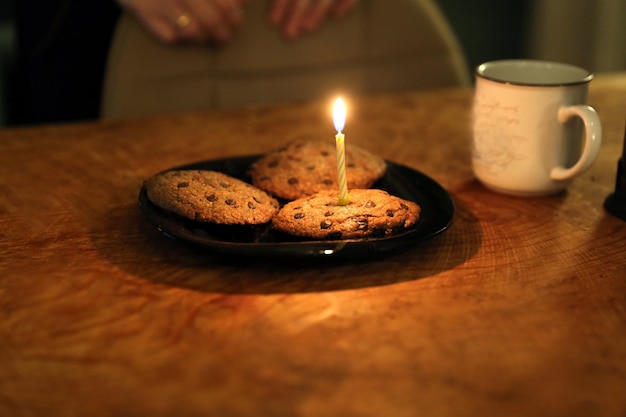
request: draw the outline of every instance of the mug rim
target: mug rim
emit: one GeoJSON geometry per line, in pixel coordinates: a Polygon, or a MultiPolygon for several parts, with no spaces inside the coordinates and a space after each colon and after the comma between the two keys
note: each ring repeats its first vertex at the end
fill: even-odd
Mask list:
{"type": "Polygon", "coordinates": [[[475,68],[475,75],[480,78],[500,83],[524,86],[540,86],[544,87],[557,86],[569,86],[589,83],[593,78],[593,73],[582,67],[566,63],[554,61],[530,59],[507,59],[503,60],[488,61],[479,65],[475,68]],[[554,81],[549,82],[527,81],[509,78],[491,74],[491,75],[484,73],[490,68],[498,67],[501,68],[508,66],[509,68],[523,66],[525,65],[535,68],[556,68],[565,69],[572,71],[581,72],[580,76],[567,80],[554,82],[554,81]]]}

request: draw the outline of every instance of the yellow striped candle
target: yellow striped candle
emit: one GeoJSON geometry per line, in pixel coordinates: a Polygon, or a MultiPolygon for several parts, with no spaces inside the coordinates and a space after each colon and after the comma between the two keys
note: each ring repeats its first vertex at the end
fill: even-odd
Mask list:
{"type": "Polygon", "coordinates": [[[335,137],[336,141],[336,148],[338,177],[339,193],[338,204],[340,205],[346,205],[350,203],[348,192],[346,171],[345,150],[345,137],[342,132],[345,126],[346,112],[346,108],[342,99],[338,98],[335,103],[333,111],[333,118],[335,129],[338,131],[335,137]]]}

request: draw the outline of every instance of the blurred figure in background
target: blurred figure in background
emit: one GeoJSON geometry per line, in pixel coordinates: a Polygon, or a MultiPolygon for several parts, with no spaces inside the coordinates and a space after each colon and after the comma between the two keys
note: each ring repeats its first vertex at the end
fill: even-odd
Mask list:
{"type": "MultiPolygon", "coordinates": [[[[101,89],[111,37],[122,8],[134,14],[151,34],[164,43],[201,43],[216,47],[226,45],[236,34],[238,28],[245,23],[245,7],[247,0],[118,0],[118,4],[111,0],[18,0],[16,4],[16,33],[17,45],[16,60],[10,94],[8,117],[8,124],[35,124],[97,119],[100,113],[101,89]]],[[[319,27],[325,19],[341,17],[354,8],[358,0],[273,0],[268,15],[268,21],[287,39],[293,40],[319,27]]]]}
{"type": "MultiPolygon", "coordinates": [[[[134,14],[154,36],[166,43],[186,41],[195,42],[224,44],[232,38],[245,19],[244,7],[248,0],[118,0],[119,4],[134,14]]],[[[274,0],[268,13],[268,19],[287,39],[294,39],[301,35],[314,30],[328,17],[339,18],[356,6],[357,0],[274,0]]]]}

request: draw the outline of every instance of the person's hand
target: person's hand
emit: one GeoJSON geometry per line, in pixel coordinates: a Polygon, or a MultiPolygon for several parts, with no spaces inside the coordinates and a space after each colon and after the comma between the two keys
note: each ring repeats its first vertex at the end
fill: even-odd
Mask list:
{"type": "Polygon", "coordinates": [[[116,0],[120,5],[135,15],[146,28],[158,39],[166,43],[189,42],[205,43],[209,42],[224,43],[230,40],[243,21],[243,6],[246,0],[116,0]]]}
{"type": "Polygon", "coordinates": [[[359,0],[274,0],[270,10],[270,22],[279,27],[284,36],[290,39],[294,39],[302,34],[315,30],[327,17],[336,18],[340,18],[355,7],[359,0]]]}

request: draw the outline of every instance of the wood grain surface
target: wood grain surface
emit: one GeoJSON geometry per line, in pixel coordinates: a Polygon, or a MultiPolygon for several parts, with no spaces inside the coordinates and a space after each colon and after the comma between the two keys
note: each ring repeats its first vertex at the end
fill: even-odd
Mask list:
{"type": "Polygon", "coordinates": [[[195,249],[163,236],[149,224],[138,209],[137,198],[143,180],[161,170],[195,161],[265,152],[294,137],[334,138],[329,103],[310,103],[138,119],[0,130],[0,416],[626,416],[626,223],[605,213],[602,201],[614,190],[617,161],[622,152],[626,115],[626,74],[603,75],[592,81],[589,102],[597,109],[603,124],[604,140],[598,161],[563,194],[540,198],[515,198],[489,192],[473,178],[470,165],[472,89],[442,90],[350,99],[345,143],[359,144],[392,161],[413,167],[435,179],[451,193],[457,207],[455,222],[444,234],[393,254],[355,261],[235,259],[195,249]]]}

